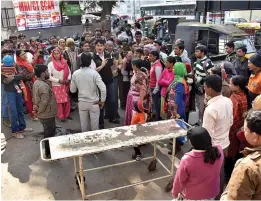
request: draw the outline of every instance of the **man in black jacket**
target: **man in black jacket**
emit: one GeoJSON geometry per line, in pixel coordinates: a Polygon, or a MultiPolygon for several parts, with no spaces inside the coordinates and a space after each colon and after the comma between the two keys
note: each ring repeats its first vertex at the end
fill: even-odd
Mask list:
{"type": "MultiPolygon", "coordinates": [[[[114,92],[115,94],[113,79],[112,68],[115,62],[116,61],[111,58],[111,56],[108,52],[104,51],[105,49],[105,41],[101,39],[97,39],[95,43],[95,51],[93,56],[93,60],[95,64],[94,66],[93,66],[100,75],[103,81],[106,86],[106,90],[107,94],[106,96],[105,108],[108,108],[109,111],[106,112],[108,116],[109,120],[109,122],[118,124],[120,122],[116,118],[115,97],[114,92]],[[108,107],[106,107],[107,104],[108,107]]],[[[99,124],[100,129],[104,129],[104,109],[101,109],[100,114],[99,124]]]]}

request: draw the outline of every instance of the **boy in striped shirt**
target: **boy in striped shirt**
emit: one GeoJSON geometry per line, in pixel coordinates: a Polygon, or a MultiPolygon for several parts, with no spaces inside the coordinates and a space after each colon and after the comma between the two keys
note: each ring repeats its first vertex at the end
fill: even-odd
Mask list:
{"type": "Polygon", "coordinates": [[[209,70],[214,67],[214,66],[211,60],[206,56],[207,54],[207,47],[203,45],[198,45],[195,49],[195,55],[197,59],[197,60],[194,64],[195,85],[196,91],[196,101],[197,107],[199,111],[199,123],[197,124],[201,125],[202,123],[203,115],[205,106],[204,102],[205,98],[204,83],[206,76],[210,74],[210,71],[209,70]]]}

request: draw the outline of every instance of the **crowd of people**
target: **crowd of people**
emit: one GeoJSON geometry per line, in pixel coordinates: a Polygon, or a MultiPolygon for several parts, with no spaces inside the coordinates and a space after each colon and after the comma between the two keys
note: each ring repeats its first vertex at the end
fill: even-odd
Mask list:
{"type": "MultiPolygon", "coordinates": [[[[206,46],[198,44],[195,49],[196,62],[192,62],[185,48],[184,39],[177,39],[173,45],[173,52],[168,56],[162,49],[161,41],[155,40],[154,36],[144,37],[139,25],[135,23],[135,30],[131,30],[131,25],[127,24],[125,28],[116,36],[111,34],[109,30],[95,30],[94,35],[84,34],[79,47],[76,46],[75,41],[71,38],[57,40],[55,36],[51,36],[49,48],[33,37],[26,43],[26,36],[21,34],[17,37],[13,35],[2,44],[2,63],[1,67],[2,83],[1,97],[2,119],[5,126],[11,127],[13,138],[24,138],[23,132],[31,132],[32,128],[27,128],[24,113],[28,112],[33,121],[40,121],[44,129],[44,138],[55,136],[56,121],[65,122],[73,119],[70,115],[73,111],[77,101],[82,132],[104,129],[104,119],[108,119],[110,123],[119,124],[119,108],[125,111],[124,125],[129,125],[174,118],[180,118],[188,122],[190,111],[198,110],[198,121],[193,129],[188,132],[188,138],[194,149],[184,155],[175,177],[173,188],[173,196],[191,200],[219,198],[223,192],[225,180],[229,183],[221,199],[261,199],[261,177],[260,173],[261,157],[261,52],[257,52],[247,59],[246,54],[247,50],[245,46],[240,46],[236,50],[233,41],[227,43],[225,47],[228,57],[216,67],[207,55],[208,51],[206,46]],[[243,156],[241,152],[245,148],[246,157],[240,160],[243,156]],[[235,162],[240,159],[235,168],[235,162]],[[245,113],[250,110],[246,118],[245,113]]],[[[142,156],[140,147],[134,147],[135,152],[132,157],[136,160],[141,160],[142,156]]],[[[176,151],[180,151],[185,139],[183,137],[176,140],[176,151]]],[[[49,145],[45,144],[46,157],[50,157],[49,145]]],[[[169,154],[173,153],[170,148],[169,154]]]]}

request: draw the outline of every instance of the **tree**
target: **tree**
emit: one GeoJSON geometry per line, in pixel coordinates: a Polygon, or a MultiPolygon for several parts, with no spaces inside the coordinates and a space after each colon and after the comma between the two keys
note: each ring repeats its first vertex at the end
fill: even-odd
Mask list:
{"type": "MultiPolygon", "coordinates": [[[[94,8],[98,7],[101,8],[101,20],[105,20],[106,18],[106,16],[111,16],[113,7],[115,7],[117,3],[117,0],[108,1],[108,0],[103,1],[101,0],[90,0],[85,2],[85,10],[94,8]]],[[[120,0],[122,1],[124,0],[120,0]]]]}
{"type": "Polygon", "coordinates": [[[102,8],[101,13],[101,20],[105,20],[107,15],[111,16],[113,7],[115,7],[117,2],[118,1],[100,1],[96,3],[102,8]]]}

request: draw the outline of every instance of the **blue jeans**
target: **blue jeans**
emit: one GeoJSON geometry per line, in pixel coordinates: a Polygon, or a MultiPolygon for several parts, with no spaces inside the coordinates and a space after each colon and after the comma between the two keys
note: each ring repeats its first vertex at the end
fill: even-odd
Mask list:
{"type": "Polygon", "coordinates": [[[22,94],[20,94],[16,92],[6,92],[8,102],[10,107],[11,121],[11,127],[12,133],[14,133],[22,130],[26,128],[26,123],[24,118],[23,107],[23,99],[22,94]]]}
{"type": "Polygon", "coordinates": [[[155,94],[153,94],[154,89],[155,88],[151,89],[152,101],[152,106],[156,114],[156,119],[154,120],[158,121],[162,118],[160,116],[161,100],[160,91],[159,91],[155,94]]]}
{"type": "Polygon", "coordinates": [[[103,108],[100,110],[99,125],[104,125],[104,108],[106,108],[108,111],[105,113],[107,114],[110,121],[114,120],[116,117],[115,99],[114,84],[113,82],[108,82],[110,83],[105,83],[106,87],[106,96],[105,107],[103,108]]]}
{"type": "Polygon", "coordinates": [[[4,84],[1,84],[1,115],[2,119],[6,119],[10,118],[8,116],[8,102],[6,92],[4,90],[4,84]]]}

